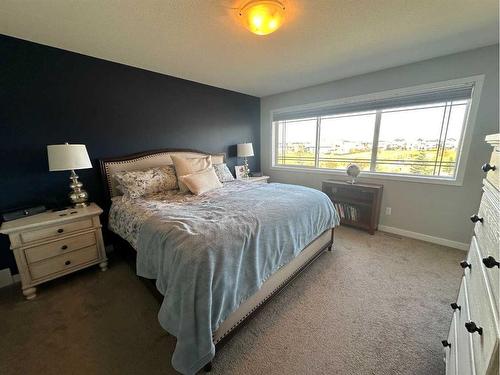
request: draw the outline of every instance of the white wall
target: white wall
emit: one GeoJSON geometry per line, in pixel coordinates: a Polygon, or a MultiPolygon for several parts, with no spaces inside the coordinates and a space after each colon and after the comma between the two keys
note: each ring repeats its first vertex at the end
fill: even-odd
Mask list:
{"type": "Polygon", "coordinates": [[[271,177],[272,181],[304,185],[320,189],[322,180],[335,177],[324,172],[281,171],[271,170],[271,110],[285,107],[331,100],[430,83],[484,74],[485,79],[475,124],[472,135],[471,147],[465,167],[465,175],[463,186],[452,186],[400,181],[361,178],[360,181],[382,183],[384,187],[380,224],[387,226],[453,241],[457,244],[470,242],[473,226],[469,219],[470,215],[476,212],[480,201],[483,173],[479,167],[489,159],[490,148],[484,141],[485,135],[498,132],[499,125],[498,62],[498,44],[491,46],[358,76],[261,98],[261,151],[262,171],[271,177]],[[392,207],[392,216],[386,216],[383,209],[388,206],[392,207]]]}

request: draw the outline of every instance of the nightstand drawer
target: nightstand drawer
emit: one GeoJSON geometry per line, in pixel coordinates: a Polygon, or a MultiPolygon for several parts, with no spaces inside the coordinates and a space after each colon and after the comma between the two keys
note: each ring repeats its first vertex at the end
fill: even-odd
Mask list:
{"type": "Polygon", "coordinates": [[[26,243],[47,238],[62,236],[75,231],[91,228],[93,224],[92,219],[86,217],[86,219],[73,222],[65,224],[56,225],[42,229],[31,231],[21,233],[21,238],[23,243],[26,243]]]}
{"type": "Polygon", "coordinates": [[[39,279],[62,271],[69,270],[92,261],[97,260],[99,256],[97,247],[95,245],[51,258],[46,260],[28,265],[33,279],[39,279]]]}
{"type": "Polygon", "coordinates": [[[83,234],[71,237],[25,249],[25,253],[28,263],[32,263],[76,250],[96,244],[95,232],[83,234]]]}

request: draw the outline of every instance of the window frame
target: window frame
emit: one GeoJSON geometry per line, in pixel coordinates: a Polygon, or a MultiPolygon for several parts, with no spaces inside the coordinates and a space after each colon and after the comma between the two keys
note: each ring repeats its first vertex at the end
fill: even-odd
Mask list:
{"type": "MultiPolygon", "coordinates": [[[[346,177],[345,170],[337,169],[330,169],[306,166],[280,165],[276,163],[276,156],[279,142],[273,122],[274,114],[305,110],[320,110],[324,108],[339,105],[362,103],[367,101],[388,99],[394,97],[423,93],[436,89],[467,84],[473,84],[473,88],[468,110],[461,133],[456,166],[455,177],[431,176],[404,174],[398,174],[370,171],[362,171],[359,178],[390,180],[462,186],[474,128],[484,79],[484,74],[469,77],[438,82],[367,94],[307,104],[274,109],[270,111],[271,147],[270,153],[271,159],[270,170],[285,171],[346,177]]],[[[319,158],[319,152],[316,152],[315,157],[319,158]]],[[[320,135],[316,134],[317,142],[320,135]]],[[[375,143],[372,147],[375,151],[375,143]]],[[[378,140],[378,136],[373,138],[378,140]]]]}

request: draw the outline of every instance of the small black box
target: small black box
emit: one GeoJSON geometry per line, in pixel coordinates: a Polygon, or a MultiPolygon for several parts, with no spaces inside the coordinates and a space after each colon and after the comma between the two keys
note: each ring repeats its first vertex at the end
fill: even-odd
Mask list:
{"type": "Polygon", "coordinates": [[[2,220],[5,222],[15,220],[24,217],[30,216],[41,213],[46,211],[46,207],[42,205],[39,206],[26,208],[4,213],[2,215],[2,220]]]}

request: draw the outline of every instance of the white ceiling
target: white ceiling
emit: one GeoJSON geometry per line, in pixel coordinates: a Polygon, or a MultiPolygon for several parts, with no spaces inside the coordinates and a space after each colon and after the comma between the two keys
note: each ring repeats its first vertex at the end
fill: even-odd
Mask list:
{"type": "Polygon", "coordinates": [[[104,59],[257,96],[263,96],[461,51],[498,43],[498,0],[282,0],[287,8],[287,19],[281,29],[267,36],[253,35],[239,24],[236,10],[232,9],[247,0],[42,0],[34,1],[0,0],[0,33],[104,59]]]}

